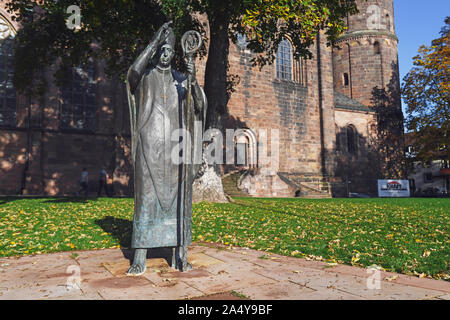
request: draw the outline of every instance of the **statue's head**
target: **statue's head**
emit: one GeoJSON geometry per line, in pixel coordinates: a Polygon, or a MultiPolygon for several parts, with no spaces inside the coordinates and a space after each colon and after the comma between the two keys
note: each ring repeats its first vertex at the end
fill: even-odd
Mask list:
{"type": "Polygon", "coordinates": [[[169,67],[174,56],[175,38],[175,36],[172,28],[168,28],[165,35],[165,39],[164,41],[159,48],[159,58],[158,65],[161,67],[165,68],[169,67]]]}

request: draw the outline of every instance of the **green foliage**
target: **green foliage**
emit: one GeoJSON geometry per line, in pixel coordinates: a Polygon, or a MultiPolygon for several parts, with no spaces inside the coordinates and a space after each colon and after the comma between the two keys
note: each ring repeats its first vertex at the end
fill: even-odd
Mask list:
{"type": "Polygon", "coordinates": [[[281,0],[273,1],[263,0],[245,1],[243,11],[239,13],[232,19],[231,31],[246,34],[249,40],[248,48],[259,54],[254,60],[255,64],[262,65],[273,62],[279,44],[284,38],[288,38],[292,43],[294,48],[294,57],[297,59],[301,57],[311,57],[310,49],[320,31],[324,29],[330,44],[345,30],[344,18],[349,14],[357,13],[357,9],[354,1],[326,0],[303,0],[299,1],[281,0]]]}
{"type": "Polygon", "coordinates": [[[431,46],[420,46],[418,55],[414,57],[414,66],[409,73],[405,76],[402,91],[402,95],[407,107],[406,111],[407,115],[406,122],[408,130],[414,132],[413,141],[413,148],[416,155],[416,160],[424,161],[442,159],[446,161],[450,161],[450,44],[450,17],[446,17],[446,24],[442,29],[440,38],[433,40],[431,46]]]}
{"type": "MultiPolygon", "coordinates": [[[[269,258],[271,253],[362,266],[378,265],[390,271],[416,275],[422,274],[439,279],[449,279],[450,199],[327,199],[321,200],[299,199],[271,199],[237,198],[235,203],[220,204],[202,203],[193,205],[193,240],[205,243],[219,243],[228,246],[240,246],[267,252],[260,259],[269,258]]],[[[121,199],[103,198],[86,200],[69,198],[41,198],[37,199],[3,198],[0,202],[0,256],[24,255],[63,251],[126,247],[130,246],[133,212],[133,199],[121,199]]]]}
{"type": "Polygon", "coordinates": [[[41,2],[37,5],[27,0],[8,1],[7,8],[14,16],[12,17],[22,25],[16,37],[15,72],[14,84],[18,91],[33,95],[39,93],[37,83],[42,83],[42,76],[45,69],[57,61],[61,63],[56,74],[59,83],[64,79],[64,70],[71,66],[76,66],[87,62],[88,58],[105,59],[108,75],[123,75],[132,63],[134,58],[145,48],[154,33],[166,19],[157,1],[98,0],[93,1],[67,0],[41,2]],[[70,15],[66,9],[71,5],[78,5],[81,10],[81,27],[70,30],[65,24],[70,15]]]}
{"type": "Polygon", "coordinates": [[[229,24],[222,27],[227,29],[230,37],[235,44],[237,40],[237,33],[245,34],[248,39],[248,48],[257,54],[254,58],[254,63],[261,66],[267,63],[272,63],[279,44],[284,38],[289,38],[294,46],[294,57],[299,58],[311,55],[310,48],[315,40],[319,30],[325,30],[330,43],[340,35],[345,27],[344,19],[347,14],[357,13],[357,9],[354,1],[328,0],[303,0],[299,1],[281,0],[236,0],[228,1],[206,0],[167,0],[163,5],[167,12],[177,12],[186,7],[191,13],[206,14],[210,22],[217,21],[217,17],[225,15],[229,17],[229,24]]]}

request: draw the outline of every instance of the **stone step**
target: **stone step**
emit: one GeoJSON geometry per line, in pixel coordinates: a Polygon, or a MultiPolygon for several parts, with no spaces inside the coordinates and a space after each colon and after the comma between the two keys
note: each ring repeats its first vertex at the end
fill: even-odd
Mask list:
{"type": "Polygon", "coordinates": [[[236,172],[228,175],[223,178],[222,179],[222,183],[225,194],[226,194],[231,197],[247,197],[250,195],[249,194],[238,189],[239,173],[240,172],[236,172]]]}
{"type": "Polygon", "coordinates": [[[328,194],[308,194],[307,195],[303,195],[299,196],[302,198],[311,199],[323,199],[330,198],[332,197],[328,194]]]}

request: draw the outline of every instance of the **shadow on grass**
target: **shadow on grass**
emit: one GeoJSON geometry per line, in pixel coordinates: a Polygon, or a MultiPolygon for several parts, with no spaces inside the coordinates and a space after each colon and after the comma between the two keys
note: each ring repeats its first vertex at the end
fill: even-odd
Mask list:
{"type": "Polygon", "coordinates": [[[44,201],[47,203],[85,203],[88,201],[96,201],[103,198],[104,199],[109,198],[107,199],[112,199],[125,198],[123,197],[104,197],[90,196],[86,197],[80,196],[73,196],[69,197],[65,197],[55,198],[48,200],[44,201]]]}
{"type": "Polygon", "coordinates": [[[116,239],[117,239],[121,247],[129,248],[131,244],[132,226],[132,221],[124,219],[114,217],[110,216],[107,216],[101,219],[95,220],[95,223],[99,226],[106,232],[110,234],[116,239]]]}
{"type": "Polygon", "coordinates": [[[63,198],[50,199],[43,202],[48,203],[85,203],[89,200],[97,200],[97,198],[95,197],[61,197],[63,198]]]}
{"type": "Polygon", "coordinates": [[[0,205],[15,201],[19,200],[28,199],[41,199],[44,197],[40,196],[0,196],[0,205]]]}
{"type": "Polygon", "coordinates": [[[38,199],[44,200],[41,202],[48,203],[85,203],[89,200],[95,200],[99,199],[96,197],[57,197],[57,198],[49,196],[5,196],[1,197],[0,195],[0,205],[20,200],[40,200],[38,199]]]}

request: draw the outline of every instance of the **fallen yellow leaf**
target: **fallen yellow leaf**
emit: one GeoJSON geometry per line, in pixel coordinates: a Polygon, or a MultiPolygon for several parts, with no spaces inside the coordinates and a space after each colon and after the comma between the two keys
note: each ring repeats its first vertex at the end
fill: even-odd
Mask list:
{"type": "Polygon", "coordinates": [[[390,282],[398,278],[399,276],[398,275],[394,275],[394,276],[386,278],[385,279],[385,280],[390,282]]]}

